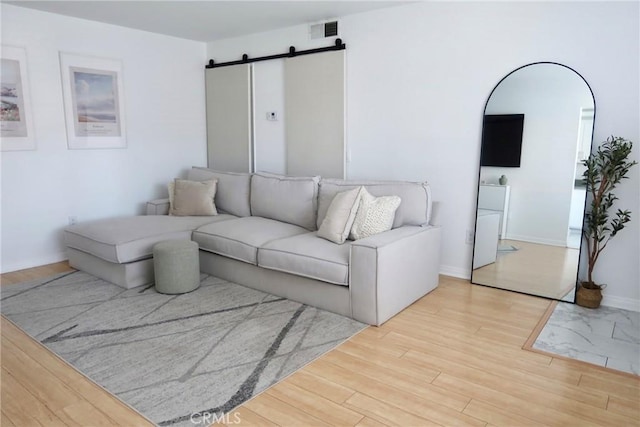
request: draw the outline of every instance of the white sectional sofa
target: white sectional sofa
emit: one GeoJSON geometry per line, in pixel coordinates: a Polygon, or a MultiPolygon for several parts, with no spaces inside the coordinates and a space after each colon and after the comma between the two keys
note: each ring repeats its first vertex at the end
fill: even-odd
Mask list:
{"type": "Polygon", "coordinates": [[[385,181],[350,181],[304,177],[290,177],[266,174],[239,174],[194,167],[189,172],[188,179],[193,181],[218,180],[215,202],[219,214],[214,216],[169,216],[169,199],[155,200],[147,204],[147,215],[100,220],[76,224],[64,230],[70,265],[126,288],[153,283],[152,249],[155,243],[170,239],[191,239],[200,245],[200,267],[203,272],[253,288],[341,314],[372,325],[379,325],[437,286],[440,249],[440,227],[429,225],[432,202],[428,185],[424,183],[385,181]],[[391,230],[358,240],[337,244],[319,237],[317,232],[336,193],[363,186],[374,196],[396,195],[402,198],[391,230]]]}

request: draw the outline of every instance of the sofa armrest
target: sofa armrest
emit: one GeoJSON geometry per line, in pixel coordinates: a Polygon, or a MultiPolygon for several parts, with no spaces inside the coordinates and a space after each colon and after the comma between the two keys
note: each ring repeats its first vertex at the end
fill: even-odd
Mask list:
{"type": "Polygon", "coordinates": [[[164,198],[162,199],[158,199],[147,202],[146,207],[146,215],[168,215],[169,211],[169,198],[164,198]]]}
{"type": "Polygon", "coordinates": [[[439,278],[440,254],[440,227],[434,226],[421,227],[413,226],[406,226],[356,241],[351,245],[350,262],[350,290],[352,318],[373,325],[380,325],[424,295],[437,287],[439,278]]]}

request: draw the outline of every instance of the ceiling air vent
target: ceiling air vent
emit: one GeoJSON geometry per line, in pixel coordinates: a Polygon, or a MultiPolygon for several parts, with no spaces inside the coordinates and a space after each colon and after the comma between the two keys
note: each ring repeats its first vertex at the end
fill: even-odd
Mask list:
{"type": "Polygon", "coordinates": [[[333,37],[338,35],[338,21],[333,21],[317,24],[312,24],[309,29],[310,39],[317,39],[324,38],[333,37]]]}

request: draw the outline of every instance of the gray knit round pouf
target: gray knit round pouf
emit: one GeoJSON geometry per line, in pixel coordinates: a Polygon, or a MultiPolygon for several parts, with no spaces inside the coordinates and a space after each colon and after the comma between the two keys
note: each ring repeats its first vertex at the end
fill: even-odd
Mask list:
{"type": "Polygon", "coordinates": [[[189,240],[168,240],[155,245],[153,249],[153,253],[155,281],[155,287],[156,291],[164,294],[177,294],[186,293],[197,289],[200,285],[199,256],[199,247],[197,243],[189,240]]]}

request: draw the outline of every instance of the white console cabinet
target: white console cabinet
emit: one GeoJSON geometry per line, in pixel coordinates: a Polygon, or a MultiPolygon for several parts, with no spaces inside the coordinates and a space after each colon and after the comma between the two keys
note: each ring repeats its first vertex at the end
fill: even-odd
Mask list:
{"type": "Polygon", "coordinates": [[[506,236],[510,191],[510,186],[506,185],[501,185],[481,184],[479,189],[478,208],[483,210],[494,211],[500,215],[499,228],[499,238],[503,240],[506,236]]]}
{"type": "Polygon", "coordinates": [[[483,266],[496,262],[497,254],[500,214],[495,211],[478,209],[475,233],[475,242],[473,262],[473,268],[474,270],[483,266]]]}

